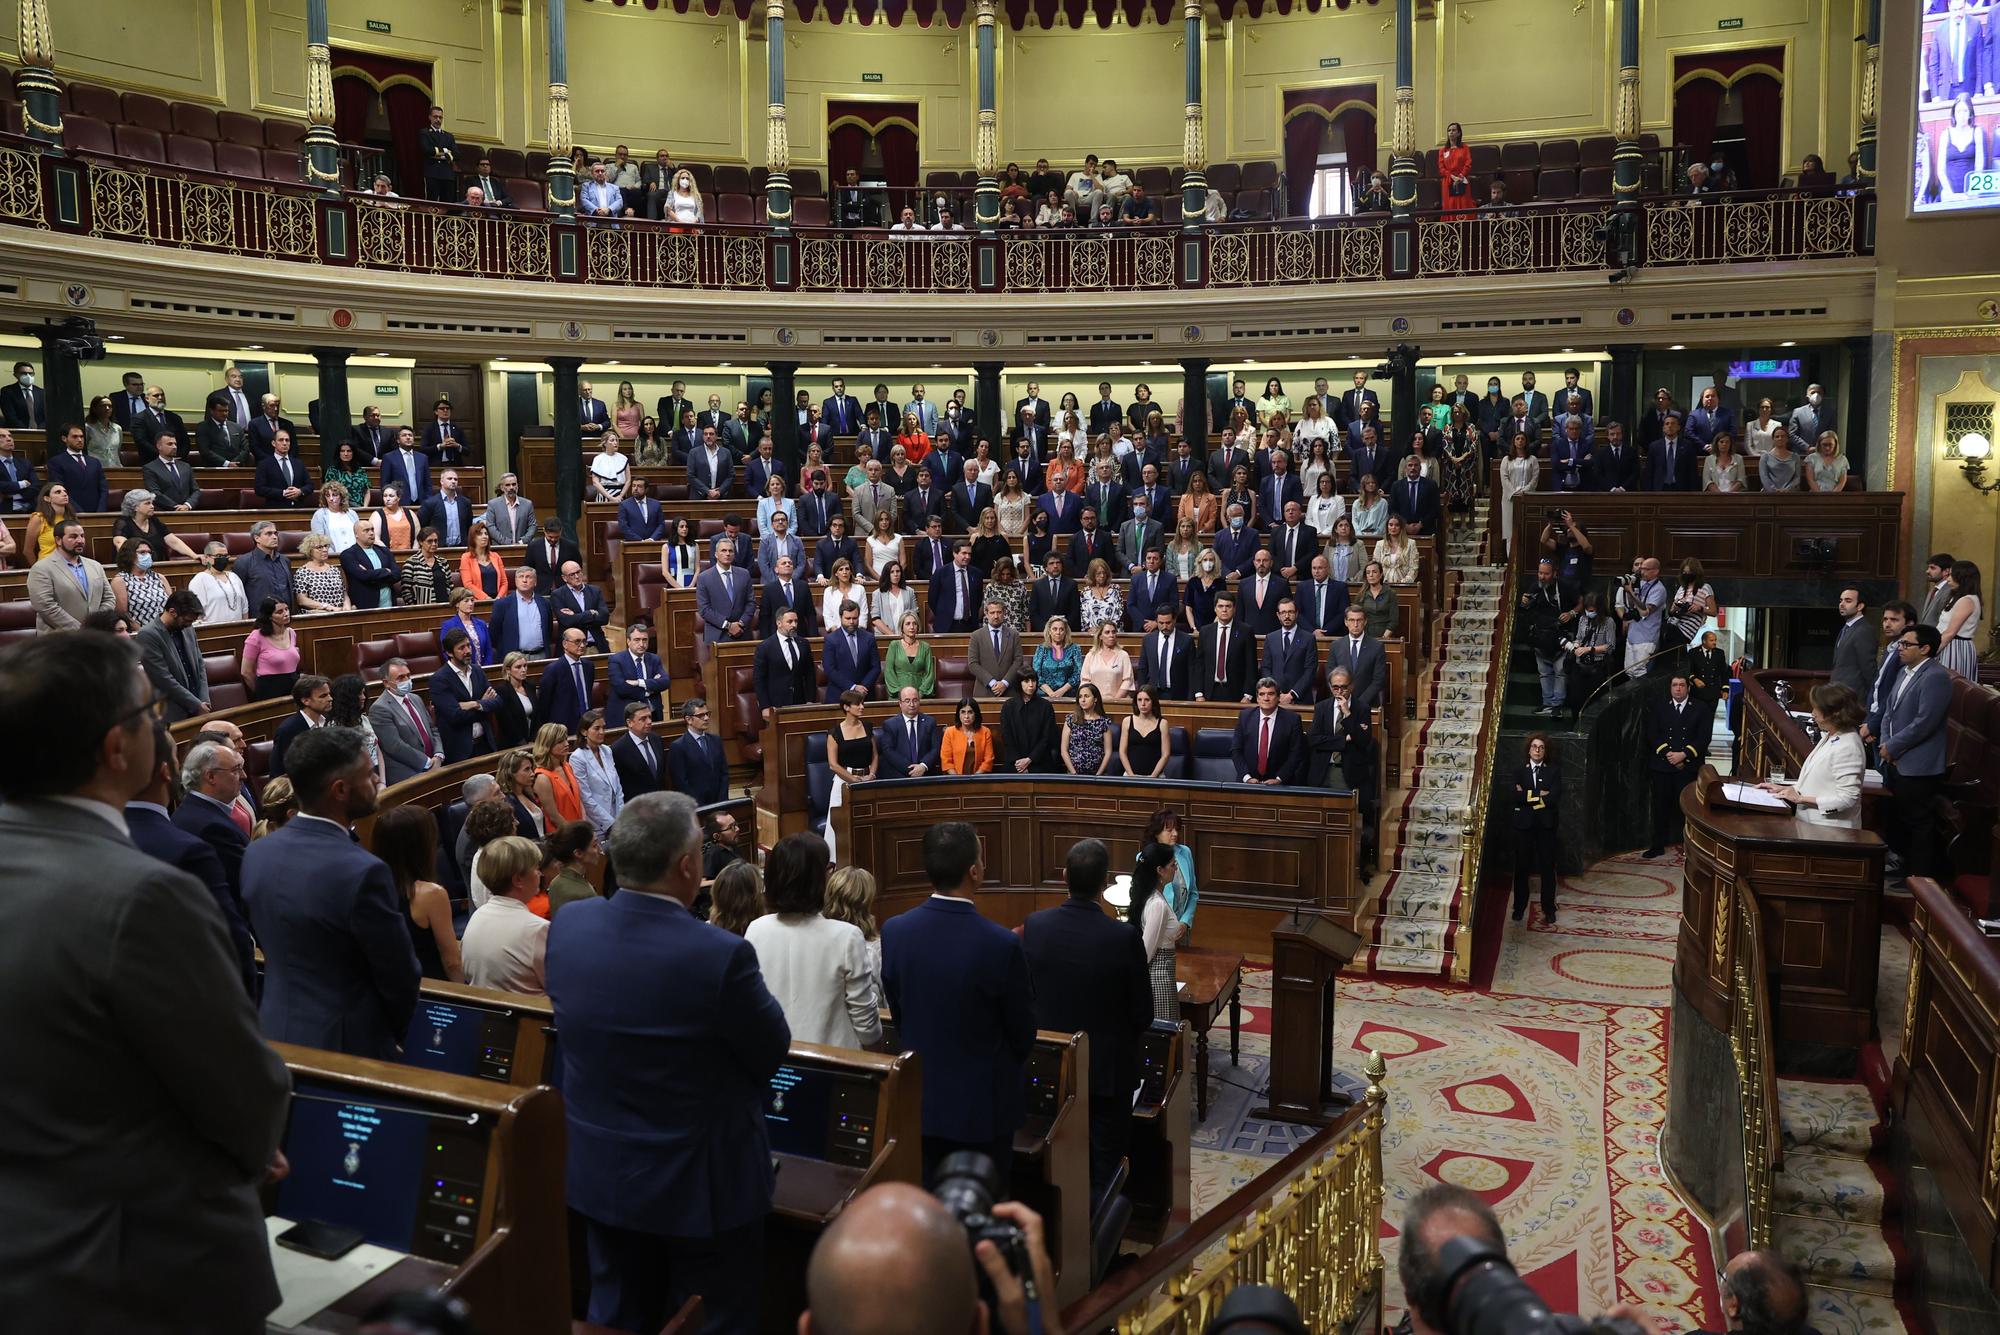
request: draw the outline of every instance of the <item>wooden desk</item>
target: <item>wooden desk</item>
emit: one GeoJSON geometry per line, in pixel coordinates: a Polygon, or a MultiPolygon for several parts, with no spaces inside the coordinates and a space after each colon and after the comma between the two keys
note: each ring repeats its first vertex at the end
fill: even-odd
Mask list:
{"type": "Polygon", "coordinates": [[[496,991],[427,978],[422,981],[419,1006],[403,1042],[403,1064],[525,1088],[550,1083],[553,1056],[553,1008],[546,996],[496,991]]]}
{"type": "Polygon", "coordinates": [[[1232,1065],[1240,1060],[1241,996],[1242,956],[1184,946],[1176,951],[1176,975],[1183,989],[1180,1000],[1182,1018],[1192,1029],[1195,1052],[1195,1102],[1197,1122],[1206,1120],[1209,1065],[1209,1032],[1226,1004],[1230,1020],[1230,1052],[1232,1065]]]}
{"type": "Polygon", "coordinates": [[[1012,1181],[1015,1196],[1044,1217],[1049,1254],[1057,1273],[1057,1289],[1063,1306],[1080,1297],[1089,1289],[1092,1249],[1089,1124],[1089,1048],[1086,1034],[1040,1030],[1026,1065],[1026,1122],[1015,1132],[1012,1181]]]}
{"type": "Polygon", "coordinates": [[[1140,1041],[1140,1091],[1133,1108],[1134,1123],[1127,1157],[1130,1168],[1125,1194],[1134,1207],[1128,1237],[1157,1246],[1179,1234],[1191,1221],[1191,1138],[1197,1122],[1193,1108],[1186,1025],[1156,1021],[1140,1041]]]}

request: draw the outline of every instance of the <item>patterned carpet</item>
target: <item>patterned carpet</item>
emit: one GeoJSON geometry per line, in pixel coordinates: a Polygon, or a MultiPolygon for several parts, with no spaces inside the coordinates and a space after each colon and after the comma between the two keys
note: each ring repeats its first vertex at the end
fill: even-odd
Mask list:
{"type": "MultiPolygon", "coordinates": [[[[1383,1246],[1389,1266],[1388,1320],[1399,1317],[1402,1303],[1394,1272],[1397,1224],[1409,1199],[1431,1181],[1450,1181],[1483,1194],[1499,1212],[1520,1271],[1555,1309],[1595,1314],[1619,1300],[1636,1304],[1672,1331],[1720,1324],[1707,1238],[1699,1223],[1664,1184],[1655,1146],[1664,1117],[1667,1002],[1673,931],[1678,916],[1677,867],[1618,858],[1562,885],[1559,929],[1548,931],[1535,909],[1525,924],[1508,924],[1491,990],[1479,992],[1428,984],[1343,979],[1336,1011],[1336,1053],[1343,1071],[1357,1076],[1371,1047],[1389,1060],[1383,1246]]],[[[1210,1116],[1196,1137],[1193,1199],[1198,1212],[1215,1204],[1305,1137],[1304,1128],[1252,1119],[1268,1063],[1268,973],[1246,973],[1242,1065],[1229,1063],[1226,1021],[1212,1033],[1210,1116]]]]}

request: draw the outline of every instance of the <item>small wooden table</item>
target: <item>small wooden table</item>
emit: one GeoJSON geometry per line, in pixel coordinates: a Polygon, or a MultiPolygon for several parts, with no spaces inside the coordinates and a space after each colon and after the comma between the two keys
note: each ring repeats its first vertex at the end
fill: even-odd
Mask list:
{"type": "Polygon", "coordinates": [[[1198,1122],[1206,1119],[1209,1060],[1208,1032],[1227,1004],[1230,1022],[1230,1051],[1232,1064],[1239,1060],[1241,1019],[1240,992],[1243,957],[1225,952],[1183,947],[1176,951],[1176,977],[1182,988],[1180,1002],[1182,1019],[1192,1026],[1195,1041],[1196,1109],[1198,1122]]]}

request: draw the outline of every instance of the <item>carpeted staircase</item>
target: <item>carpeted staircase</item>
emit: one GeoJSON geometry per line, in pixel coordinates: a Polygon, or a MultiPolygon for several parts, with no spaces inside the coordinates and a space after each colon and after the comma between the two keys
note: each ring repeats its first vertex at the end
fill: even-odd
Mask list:
{"type": "Polygon", "coordinates": [[[1482,735],[1493,642],[1502,621],[1505,568],[1484,564],[1484,523],[1462,520],[1447,537],[1446,607],[1434,626],[1425,628],[1430,656],[1417,693],[1416,748],[1408,772],[1408,787],[1384,814],[1381,842],[1388,875],[1374,910],[1367,964],[1379,973],[1462,979],[1469,975],[1471,933],[1460,929],[1474,902],[1467,883],[1477,852],[1467,837],[1475,803],[1473,777],[1482,735]]]}
{"type": "Polygon", "coordinates": [[[1774,1186],[1774,1245],[1806,1269],[1811,1289],[1811,1324],[1822,1335],[1903,1335],[1905,1326],[1894,1299],[1896,1260],[1883,1231],[1886,1196],[1877,1168],[1879,1129],[1877,1110],[1865,1083],[1780,1080],[1778,1088],[1785,1161],[1774,1186]]]}

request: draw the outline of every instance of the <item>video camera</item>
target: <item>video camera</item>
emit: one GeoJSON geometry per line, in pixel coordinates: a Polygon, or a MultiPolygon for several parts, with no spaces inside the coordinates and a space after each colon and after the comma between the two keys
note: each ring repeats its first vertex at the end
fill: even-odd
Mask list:
{"type": "Polygon", "coordinates": [[[39,328],[29,328],[24,331],[35,337],[53,335],[53,350],[79,361],[103,360],[106,355],[106,343],[97,335],[95,322],[87,317],[71,316],[55,321],[49,321],[39,328]]]}
{"type": "Polygon", "coordinates": [[[1521,1279],[1501,1249],[1477,1237],[1460,1234],[1438,1248],[1439,1269],[1443,1277],[1441,1291],[1447,1295],[1445,1328],[1452,1335],[1647,1335],[1636,1324],[1624,1318],[1608,1317],[1589,1319],[1571,1313],[1553,1313],[1521,1279]]]}

